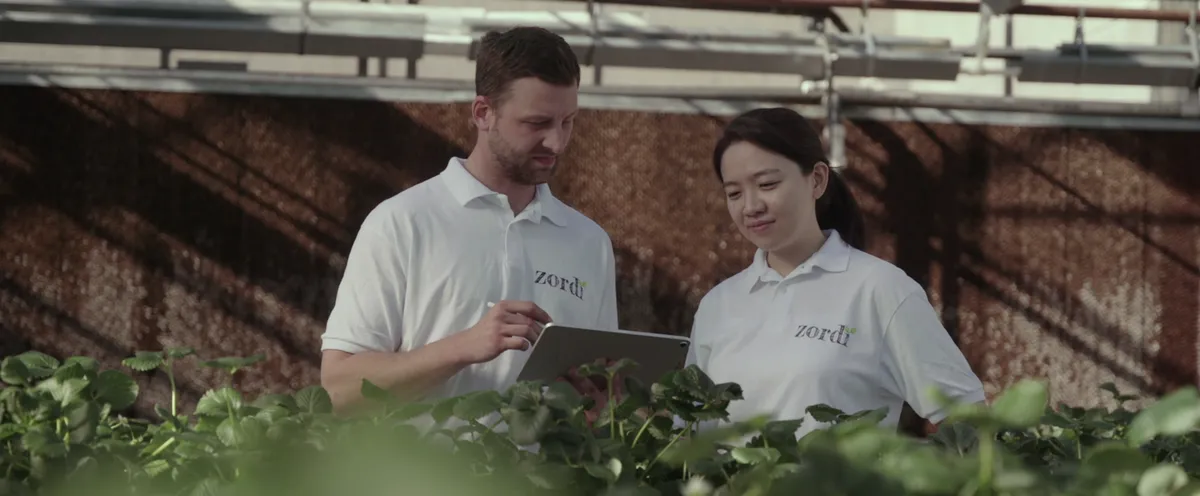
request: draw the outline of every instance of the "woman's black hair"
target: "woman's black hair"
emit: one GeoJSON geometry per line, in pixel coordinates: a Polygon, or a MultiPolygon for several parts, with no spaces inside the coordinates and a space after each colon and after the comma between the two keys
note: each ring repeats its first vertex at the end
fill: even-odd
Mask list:
{"type": "MultiPolygon", "coordinates": [[[[788,108],[777,107],[751,110],[738,116],[726,126],[714,149],[712,161],[718,178],[723,179],[721,168],[722,158],[727,148],[735,143],[745,141],[782,156],[798,164],[805,175],[811,174],[817,163],[828,163],[819,134],[802,115],[788,108]]],[[[831,170],[825,192],[816,202],[816,211],[818,224],[822,230],[835,229],[848,244],[858,249],[865,249],[865,228],[860,208],[840,174],[831,170]]]]}

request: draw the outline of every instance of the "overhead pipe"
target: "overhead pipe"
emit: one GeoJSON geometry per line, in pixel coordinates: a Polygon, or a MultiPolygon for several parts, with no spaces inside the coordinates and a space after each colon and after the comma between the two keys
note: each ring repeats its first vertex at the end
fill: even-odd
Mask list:
{"type": "MultiPolygon", "coordinates": [[[[236,73],[224,74],[143,68],[78,67],[21,63],[0,63],[0,85],[42,85],[55,87],[153,90],[164,85],[189,91],[224,91],[241,92],[256,86],[287,95],[309,94],[316,96],[345,95],[355,98],[379,98],[397,90],[472,94],[471,81],[449,80],[366,79],[316,75],[300,79],[288,74],[256,74],[236,73]]],[[[853,109],[869,108],[888,109],[933,109],[949,111],[987,111],[1086,116],[1108,119],[1127,117],[1136,118],[1196,119],[1198,107],[1181,105],[1177,102],[1137,103],[981,96],[864,89],[844,87],[836,90],[843,119],[853,109]]],[[[581,98],[601,97],[640,98],[694,101],[718,101],[751,104],[766,102],[785,105],[821,105],[827,95],[825,87],[792,88],[640,87],[636,86],[581,86],[581,98]]]]}
{"type": "MultiPolygon", "coordinates": [[[[732,10],[755,12],[799,11],[832,8],[905,10],[939,12],[980,13],[981,6],[979,2],[963,2],[947,0],[601,0],[605,3],[695,9],[732,10]]],[[[1075,18],[1080,17],[1113,19],[1188,22],[1191,14],[1186,11],[1157,10],[1105,7],[1090,5],[1047,5],[1023,4],[1014,8],[1009,14],[1075,18]]]]}

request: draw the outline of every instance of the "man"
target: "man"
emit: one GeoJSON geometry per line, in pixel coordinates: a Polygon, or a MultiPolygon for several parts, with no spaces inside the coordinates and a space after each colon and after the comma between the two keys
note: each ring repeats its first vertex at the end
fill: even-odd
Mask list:
{"type": "Polygon", "coordinates": [[[610,237],[594,222],[554,197],[547,185],[569,141],[576,113],[580,68],[574,52],[561,37],[541,28],[515,28],[502,33],[489,33],[481,40],[476,63],[476,93],[471,118],[479,133],[468,158],[452,158],[443,172],[382,202],[366,218],[353,245],[322,341],[321,380],[339,412],[359,403],[362,378],[409,398],[443,398],[485,389],[504,390],[514,382],[542,325],[549,322],[606,329],[617,329],[614,257],[610,237]]]}

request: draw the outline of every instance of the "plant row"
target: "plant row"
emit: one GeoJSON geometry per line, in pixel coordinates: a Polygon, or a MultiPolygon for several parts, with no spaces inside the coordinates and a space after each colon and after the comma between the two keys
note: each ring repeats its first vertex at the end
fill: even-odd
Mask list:
{"type": "MultiPolygon", "coordinates": [[[[610,383],[623,382],[625,397],[612,399],[593,422],[586,415],[595,406],[565,383],[522,382],[505,391],[484,391],[438,401],[406,402],[365,380],[361,387],[369,405],[351,414],[335,414],[328,393],[318,386],[249,398],[229,385],[206,391],[192,411],[181,411],[175,388],[175,367],[180,360],[199,360],[193,349],[174,348],[159,352],[140,352],[122,362],[129,370],[102,370],[92,357],[71,357],[63,361],[36,351],[6,358],[0,364],[0,495],[322,495],[496,494],[607,495],[1135,495],[1139,496],[1200,494],[1199,396],[1193,387],[1179,390],[1138,411],[1124,407],[1131,399],[1110,384],[1100,385],[1119,405],[1114,409],[1050,406],[1045,381],[1023,380],[1011,386],[986,405],[946,403],[950,416],[929,439],[916,439],[879,424],[887,411],[842,412],[823,404],[812,406],[807,419],[728,422],[727,406],[743,397],[738,383],[715,383],[695,366],[671,373],[648,386],[621,373],[637,365],[625,359],[609,367],[583,365],[581,373],[610,383]],[[131,414],[140,394],[136,374],[165,373],[173,389],[170,404],[155,406],[149,419],[131,414]],[[795,434],[805,421],[826,424],[801,438],[795,434]],[[700,429],[699,425],[717,420],[719,427],[700,429]]],[[[225,370],[231,378],[263,357],[204,359],[200,364],[225,370]]]]}

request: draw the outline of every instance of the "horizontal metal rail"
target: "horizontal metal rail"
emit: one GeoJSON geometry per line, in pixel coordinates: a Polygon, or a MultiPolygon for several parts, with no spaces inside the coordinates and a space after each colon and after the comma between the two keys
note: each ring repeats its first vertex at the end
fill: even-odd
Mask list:
{"type": "MultiPolygon", "coordinates": [[[[696,9],[728,10],[752,12],[812,12],[817,10],[835,8],[901,10],[936,12],[980,13],[980,2],[969,2],[950,0],[602,0],[600,3],[696,9]]],[[[1190,15],[1188,11],[1120,8],[1096,4],[1058,5],[1032,4],[1027,3],[1014,8],[1009,14],[1057,17],[1078,17],[1082,14],[1090,18],[1160,21],[1189,22],[1190,15]]],[[[587,0],[563,0],[573,4],[587,0]]]]}
{"type": "MultiPolygon", "coordinates": [[[[159,0],[0,0],[0,42],[320,55],[417,59],[430,54],[473,58],[475,44],[485,31],[521,25],[540,25],[564,35],[585,65],[795,74],[808,79],[824,79],[831,76],[942,80],[956,80],[965,52],[943,39],[868,35],[764,33],[719,29],[689,30],[652,25],[634,13],[604,13],[593,19],[588,12],[499,12],[482,9],[415,5],[273,0],[190,1],[185,3],[159,0]]],[[[1195,88],[1200,70],[1196,30],[1191,29],[1191,45],[1134,47],[1065,44],[1056,51],[1007,49],[1002,56],[1020,81],[1185,87],[1195,88]]]]}
{"type": "MultiPolygon", "coordinates": [[[[35,64],[0,63],[0,85],[28,85],[50,87],[190,92],[208,92],[345,98],[356,99],[442,102],[468,102],[475,96],[471,81],[358,78],[312,75],[301,80],[281,74],[229,73],[141,68],[88,67],[35,64]]],[[[838,87],[837,91],[841,105],[866,108],[935,109],[950,111],[982,111],[1015,112],[1043,115],[1068,115],[1104,118],[1126,117],[1175,119],[1196,121],[1197,109],[1183,106],[1176,102],[1150,103],[1095,102],[1037,98],[976,96],[838,87]]],[[[625,108],[653,111],[647,102],[679,102],[680,106],[699,105],[703,102],[722,102],[733,109],[763,103],[776,104],[821,105],[824,88],[714,88],[692,87],[683,84],[674,87],[582,86],[580,92],[581,102],[604,100],[631,102],[625,108]]]]}
{"type": "Polygon", "coordinates": [[[1007,61],[1008,66],[1019,70],[1018,79],[1026,82],[1077,83],[1195,88],[1200,82],[1200,67],[1190,55],[1183,56],[1134,54],[1109,54],[1084,57],[1077,53],[1071,54],[1054,51],[1049,51],[1039,54],[1026,54],[1019,59],[1007,61]]]}

